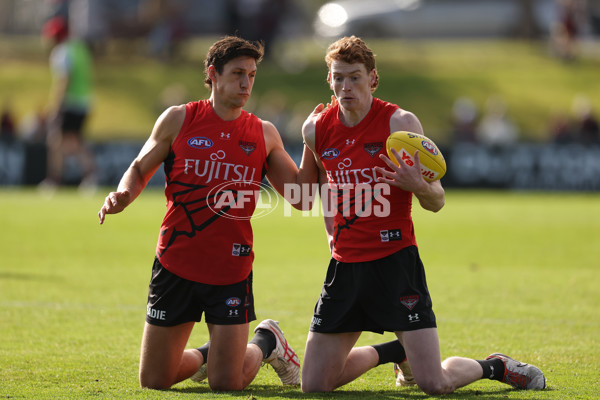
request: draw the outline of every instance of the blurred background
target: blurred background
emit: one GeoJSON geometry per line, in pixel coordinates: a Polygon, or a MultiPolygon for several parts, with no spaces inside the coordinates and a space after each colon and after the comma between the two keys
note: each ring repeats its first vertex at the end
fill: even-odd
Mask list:
{"type": "MultiPolygon", "coordinates": [[[[298,162],[302,151],[301,125],[317,103],[328,101],[331,93],[326,82],[325,50],[330,43],[343,35],[360,35],[376,53],[381,83],[375,95],[417,114],[427,134],[440,146],[448,162],[448,174],[443,180],[445,187],[472,187],[535,190],[600,191],[600,130],[597,117],[600,109],[600,0],[345,0],[334,2],[307,0],[0,0],[0,109],[2,116],[0,139],[0,186],[38,185],[47,179],[52,118],[57,105],[53,104],[52,39],[57,36],[55,21],[64,21],[65,39],[83,43],[90,59],[89,115],[81,132],[86,155],[65,153],[58,183],[66,185],[81,185],[91,167],[91,187],[115,185],[150,133],[155,120],[166,107],[208,97],[201,64],[210,44],[225,34],[237,34],[247,39],[265,41],[267,51],[246,109],[276,124],[292,157],[298,162]]],[[[150,184],[165,184],[161,170],[150,184]]]]}

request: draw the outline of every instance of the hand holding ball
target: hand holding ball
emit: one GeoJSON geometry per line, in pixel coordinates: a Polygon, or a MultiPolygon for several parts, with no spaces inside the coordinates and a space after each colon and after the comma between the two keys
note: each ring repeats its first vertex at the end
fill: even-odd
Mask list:
{"type": "Polygon", "coordinates": [[[429,182],[441,179],[446,172],[446,163],[442,154],[433,141],[423,135],[404,131],[391,133],[386,142],[386,147],[388,156],[394,163],[398,164],[396,158],[391,150],[392,148],[396,150],[406,165],[414,165],[413,156],[418,149],[421,168],[421,172],[425,180],[429,182]]]}

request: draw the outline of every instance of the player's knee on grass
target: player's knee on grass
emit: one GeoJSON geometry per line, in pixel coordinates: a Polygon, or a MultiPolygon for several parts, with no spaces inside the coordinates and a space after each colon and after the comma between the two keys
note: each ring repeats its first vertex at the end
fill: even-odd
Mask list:
{"type": "Polygon", "coordinates": [[[420,389],[424,392],[429,395],[440,395],[450,393],[453,391],[453,388],[448,384],[444,382],[437,380],[429,378],[421,379],[416,379],[417,384],[420,389]]]}
{"type": "Polygon", "coordinates": [[[301,387],[302,392],[307,393],[314,393],[331,392],[336,388],[330,385],[327,385],[323,382],[318,382],[306,381],[302,378],[301,387]]]}
{"type": "Polygon", "coordinates": [[[230,368],[218,368],[228,364],[224,363],[213,369],[209,364],[208,373],[208,384],[212,391],[239,391],[244,389],[249,382],[245,383],[244,374],[240,372],[236,373],[239,369],[228,367],[230,368]]]}
{"type": "Polygon", "coordinates": [[[142,388],[157,390],[163,390],[168,389],[172,386],[172,381],[167,378],[167,377],[155,375],[147,374],[140,374],[139,381],[142,388]]]}
{"type": "Polygon", "coordinates": [[[243,385],[241,381],[238,382],[234,382],[222,380],[216,382],[214,381],[209,380],[209,387],[214,391],[240,391],[244,389],[245,388],[243,385]]]}
{"type": "Polygon", "coordinates": [[[329,384],[323,375],[318,370],[310,368],[310,365],[307,365],[305,361],[304,368],[302,369],[301,390],[305,393],[325,392],[329,392],[334,391],[335,387],[333,384],[329,384]]]}

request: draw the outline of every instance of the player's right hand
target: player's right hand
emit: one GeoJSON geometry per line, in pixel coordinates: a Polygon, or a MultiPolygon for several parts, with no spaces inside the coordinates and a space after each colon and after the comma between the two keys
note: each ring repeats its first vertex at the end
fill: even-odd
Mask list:
{"type": "Polygon", "coordinates": [[[99,220],[100,224],[103,224],[106,214],[115,214],[121,212],[131,201],[131,196],[130,191],[126,190],[121,192],[112,192],[108,194],[102,207],[98,213],[99,220]]]}

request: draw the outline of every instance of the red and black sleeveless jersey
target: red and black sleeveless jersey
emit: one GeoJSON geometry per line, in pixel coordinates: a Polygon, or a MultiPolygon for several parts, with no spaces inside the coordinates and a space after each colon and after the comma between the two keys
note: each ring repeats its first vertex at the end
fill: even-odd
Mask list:
{"type": "Polygon", "coordinates": [[[250,219],[255,209],[261,180],[266,172],[266,151],[261,119],[244,111],[240,117],[232,121],[224,121],[214,111],[208,100],[186,103],[186,116],[182,127],[173,144],[169,155],[165,162],[167,211],[162,223],[156,252],[161,263],[165,268],[184,279],[214,285],[227,285],[242,281],[251,272],[254,255],[252,248],[253,236],[250,219]]]}
{"type": "Polygon", "coordinates": [[[342,124],[338,116],[339,104],[324,112],[316,124],[315,138],[316,150],[326,170],[329,188],[333,204],[323,204],[325,214],[334,215],[334,229],[332,241],[332,255],[336,260],[344,262],[360,262],[376,260],[389,255],[405,247],[416,244],[411,214],[412,194],[387,184],[378,182],[375,166],[387,167],[385,163],[379,158],[379,154],[386,154],[385,142],[390,133],[390,118],[399,106],[374,98],[369,112],[359,124],[353,127],[348,127],[342,124]]]}

